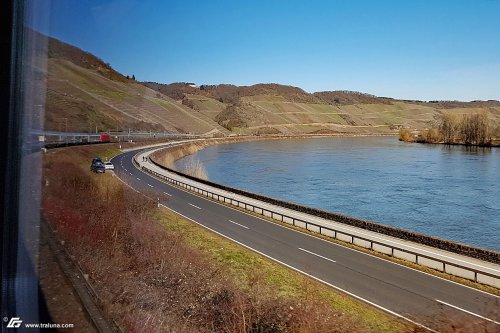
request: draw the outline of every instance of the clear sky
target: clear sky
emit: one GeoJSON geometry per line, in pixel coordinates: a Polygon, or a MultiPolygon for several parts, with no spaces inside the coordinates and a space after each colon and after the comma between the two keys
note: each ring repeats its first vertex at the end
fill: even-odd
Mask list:
{"type": "Polygon", "coordinates": [[[436,99],[445,100],[500,99],[500,1],[496,0],[361,0],[329,1],[261,0],[136,1],[130,0],[110,1],[52,0],[49,27],[40,30],[97,55],[125,75],[135,75],[138,80],[168,83],[181,81],[202,84],[226,83],[240,85],[249,85],[257,83],[277,83],[298,86],[310,92],[329,90],[353,90],[389,97],[428,100],[436,99]]]}

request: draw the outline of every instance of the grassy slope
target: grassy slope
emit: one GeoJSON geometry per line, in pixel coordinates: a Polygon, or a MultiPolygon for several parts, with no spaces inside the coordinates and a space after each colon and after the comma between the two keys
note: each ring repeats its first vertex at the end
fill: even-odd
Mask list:
{"type": "Polygon", "coordinates": [[[116,129],[122,130],[127,128],[148,130],[153,129],[179,132],[204,133],[216,128],[224,131],[226,130],[204,115],[193,114],[192,110],[182,104],[132,81],[123,82],[111,80],[90,69],[86,69],[65,60],[57,59],[49,59],[48,64],[47,99],[46,112],[46,129],[61,130],[62,119],[68,118],[68,131],[87,131],[97,125],[99,130],[116,129]]]}

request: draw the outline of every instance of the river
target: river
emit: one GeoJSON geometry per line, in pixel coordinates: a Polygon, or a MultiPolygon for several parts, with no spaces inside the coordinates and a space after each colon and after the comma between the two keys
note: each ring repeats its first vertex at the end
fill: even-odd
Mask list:
{"type": "Polygon", "coordinates": [[[349,137],[345,138],[321,138],[256,141],[214,145],[176,162],[176,167],[182,171],[182,165],[191,159],[198,159],[204,166],[210,180],[230,186],[326,210],[488,249],[500,251],[500,149],[408,143],[400,142],[395,138],[379,137],[349,137]]]}

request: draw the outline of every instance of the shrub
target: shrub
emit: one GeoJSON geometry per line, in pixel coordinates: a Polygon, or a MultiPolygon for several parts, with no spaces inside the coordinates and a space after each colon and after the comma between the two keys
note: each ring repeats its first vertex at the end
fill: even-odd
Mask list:
{"type": "Polygon", "coordinates": [[[413,142],[415,141],[412,133],[411,129],[400,129],[399,132],[399,140],[402,141],[409,142],[413,142]]]}
{"type": "Polygon", "coordinates": [[[442,140],[442,135],[440,131],[436,128],[433,128],[425,132],[425,138],[426,142],[435,143],[441,142],[442,140]]]}

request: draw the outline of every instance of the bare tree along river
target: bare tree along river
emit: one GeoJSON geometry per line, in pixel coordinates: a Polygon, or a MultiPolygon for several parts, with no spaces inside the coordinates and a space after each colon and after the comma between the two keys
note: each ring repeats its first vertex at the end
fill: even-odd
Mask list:
{"type": "Polygon", "coordinates": [[[270,196],[330,211],[370,220],[384,224],[481,247],[500,251],[500,148],[489,148],[403,143],[394,138],[374,137],[326,138],[275,140],[214,145],[176,162],[179,170],[191,159],[197,159],[203,164],[210,180],[227,185],[270,196]]]}

